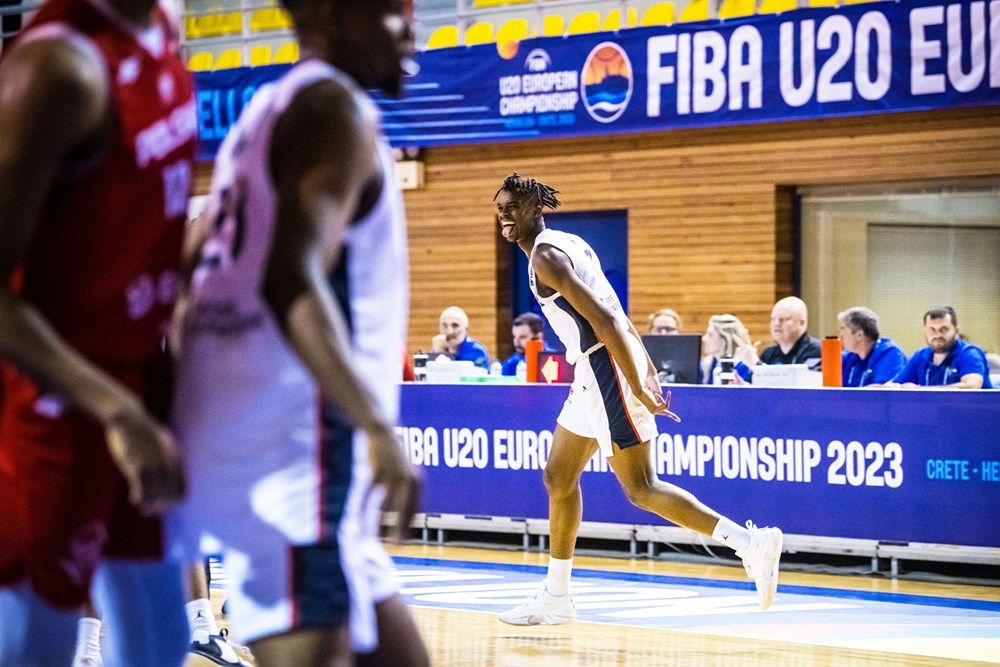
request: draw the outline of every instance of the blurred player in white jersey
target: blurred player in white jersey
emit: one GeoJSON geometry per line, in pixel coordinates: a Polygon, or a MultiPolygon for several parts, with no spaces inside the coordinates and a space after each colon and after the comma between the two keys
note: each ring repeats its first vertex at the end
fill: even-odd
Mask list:
{"type": "Polygon", "coordinates": [[[391,564],[377,537],[382,508],[400,510],[399,525],[407,526],[416,498],[416,474],[393,433],[398,414],[398,382],[408,309],[408,260],[402,202],[394,181],[392,157],[380,129],[378,109],[363,89],[376,86],[394,95],[401,91],[402,68],[412,48],[412,34],[401,0],[287,0],[304,58],[276,83],[259,90],[225,140],[217,159],[205,229],[194,230],[191,285],[182,298],[174,343],[179,352],[174,424],[191,472],[189,499],[173,519],[188,548],[206,536],[221,545],[230,582],[229,615],[235,633],[248,643],[260,665],[323,664],[426,664],[426,651],[392,577],[391,564]]]}

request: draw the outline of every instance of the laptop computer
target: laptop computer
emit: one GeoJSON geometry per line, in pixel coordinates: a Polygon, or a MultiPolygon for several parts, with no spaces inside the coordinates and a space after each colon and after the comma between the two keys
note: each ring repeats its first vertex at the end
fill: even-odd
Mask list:
{"type": "Polygon", "coordinates": [[[701,347],[701,336],[696,334],[682,334],[678,335],[642,335],[642,340],[658,373],[661,384],[698,384],[698,369],[701,347]]]}

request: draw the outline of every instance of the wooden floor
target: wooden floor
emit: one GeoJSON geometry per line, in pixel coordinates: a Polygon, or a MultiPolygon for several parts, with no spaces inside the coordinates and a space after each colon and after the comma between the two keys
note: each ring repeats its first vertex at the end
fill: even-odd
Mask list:
{"type": "MultiPolygon", "coordinates": [[[[793,635],[784,640],[752,639],[720,631],[705,633],[615,624],[581,622],[559,626],[517,628],[498,622],[494,613],[411,606],[436,665],[798,665],[924,665],[1000,663],[1000,637],[979,638],[938,636],[922,638],[865,637],[855,640],[865,648],[811,644],[793,635]]],[[[794,573],[782,573],[781,586],[806,587],[1000,603],[1000,589],[975,586],[937,584],[870,578],[794,573]]],[[[694,565],[656,561],[580,557],[574,561],[575,568],[619,573],[715,580],[745,581],[742,568],[694,565]]],[[[505,564],[517,566],[545,565],[545,554],[426,546],[390,547],[391,553],[406,560],[416,559],[505,564]]],[[[829,628],[832,641],[851,644],[852,628],[829,628]]],[[[797,634],[796,625],[785,630],[797,634]]],[[[773,635],[783,636],[779,628],[773,635]]]]}
{"type": "MultiPolygon", "coordinates": [[[[574,562],[575,569],[590,578],[574,578],[577,600],[601,589],[601,573],[624,586],[656,586],[668,591],[705,586],[706,596],[685,598],[667,624],[654,617],[638,621],[595,622],[586,620],[561,626],[515,627],[498,622],[495,609],[476,608],[474,590],[532,587],[540,580],[547,556],[532,552],[422,546],[389,546],[399,568],[404,591],[435,665],[463,666],[692,665],[802,666],[825,665],[848,666],[1000,664],[1000,589],[980,586],[940,584],[886,579],[782,572],[776,609],[781,599],[816,600],[818,604],[797,604],[803,611],[763,612],[753,609],[754,593],[746,590],[723,590],[725,597],[711,597],[732,584],[719,582],[746,582],[742,568],[628,559],[579,557],[574,562]],[[727,616],[704,615],[687,625],[684,610],[691,600],[711,603],[712,599],[750,602],[737,624],[727,616]],[[837,595],[846,596],[845,609],[832,612],[822,609],[836,607],[837,595]],[[918,620],[910,626],[897,622],[908,613],[918,620]],[[449,597],[449,588],[460,592],[449,597]]],[[[212,596],[221,605],[221,590],[212,596]]]]}

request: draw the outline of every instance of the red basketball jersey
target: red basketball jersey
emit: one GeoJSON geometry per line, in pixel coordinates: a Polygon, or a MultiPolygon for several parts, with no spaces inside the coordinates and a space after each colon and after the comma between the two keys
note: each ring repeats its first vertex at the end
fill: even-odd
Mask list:
{"type": "Polygon", "coordinates": [[[196,144],[197,125],[192,80],[177,54],[177,40],[162,9],[156,8],[153,27],[140,31],[99,0],[49,0],[19,36],[16,44],[47,35],[62,35],[86,47],[104,62],[113,117],[111,139],[97,157],[55,185],[23,264],[21,293],[42,312],[64,339],[90,359],[107,366],[136,363],[157,352],[178,290],[178,271],[196,144]]]}

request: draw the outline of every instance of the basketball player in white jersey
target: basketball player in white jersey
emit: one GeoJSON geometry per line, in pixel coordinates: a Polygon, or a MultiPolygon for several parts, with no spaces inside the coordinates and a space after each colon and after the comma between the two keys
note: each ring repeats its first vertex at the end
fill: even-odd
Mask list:
{"type": "Polygon", "coordinates": [[[426,650],[391,577],[391,564],[377,537],[382,508],[400,510],[399,526],[408,526],[415,502],[416,475],[393,433],[398,413],[398,382],[408,307],[408,259],[401,197],[395,186],[392,157],[380,129],[377,109],[363,89],[376,86],[396,95],[401,91],[402,67],[412,48],[412,34],[401,0],[287,0],[304,58],[276,83],[259,90],[221,146],[215,168],[206,229],[194,231],[190,246],[199,247],[175,332],[178,361],[173,423],[190,471],[189,499],[173,518],[187,548],[206,537],[222,549],[230,584],[229,615],[235,634],[248,643],[259,665],[358,664],[427,664],[426,650]]]}
{"type": "Polygon", "coordinates": [[[748,521],[745,528],[711,510],[686,491],[657,479],[650,458],[650,443],[657,435],[655,414],[681,421],[669,408],[669,392],[665,401],[654,367],[591,247],[578,236],[546,228],[542,213],[543,207],[555,209],[560,205],[553,188],[514,173],[506,179],[495,197],[502,237],[519,246],[529,258],[529,285],[549,322],[566,347],[567,362],[575,363],[575,379],[558,421],[543,478],[549,495],[551,548],[548,569],[542,590],[519,606],[500,615],[500,621],[515,625],[561,624],[577,618],[570,591],[570,577],[577,530],[582,517],[581,473],[598,449],[606,458],[632,504],[717,540],[734,549],[741,556],[749,576],[755,581],[761,608],[768,609],[776,591],[783,533],[776,528],[758,528],[748,521]]]}

